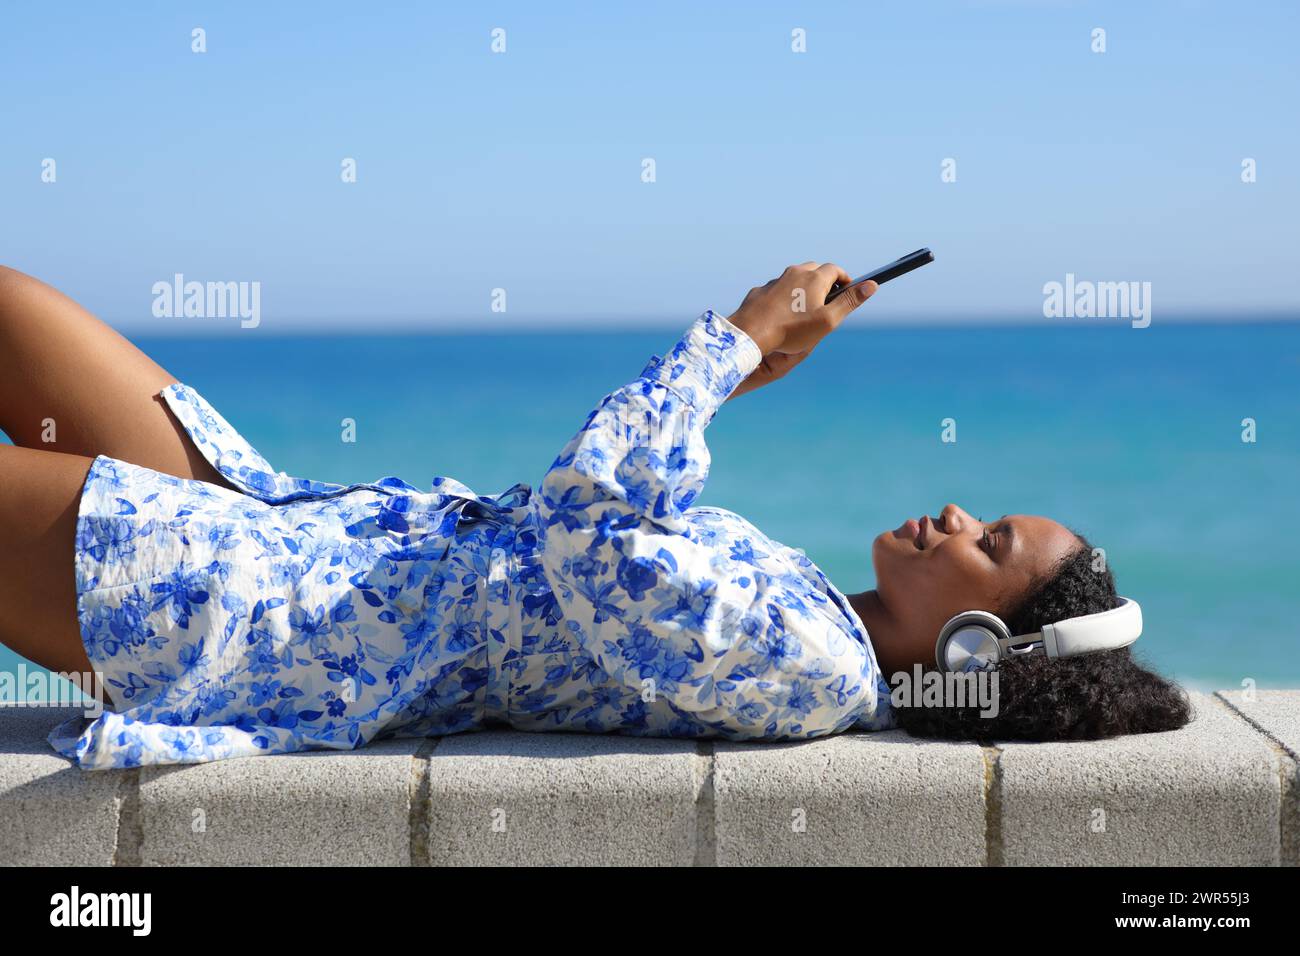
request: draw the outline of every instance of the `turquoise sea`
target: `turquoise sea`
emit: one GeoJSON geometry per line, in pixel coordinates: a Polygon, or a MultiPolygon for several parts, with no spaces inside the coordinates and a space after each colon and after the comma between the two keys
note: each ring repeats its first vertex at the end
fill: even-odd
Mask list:
{"type": "MultiPolygon", "coordinates": [[[[841,330],[784,381],[724,406],[708,431],[714,467],[701,502],[741,512],[778,541],[804,549],[844,591],[871,586],[870,543],[876,533],[953,501],[980,517],[1030,511],[1061,519],[1105,549],[1123,592],[1141,600],[1147,629],[1137,647],[1150,662],[1195,688],[1300,685],[1300,323],[1154,324],[1144,330],[1115,325],[841,330]],[[956,443],[941,442],[942,421],[956,420],[956,443]],[[1256,442],[1243,442],[1243,418],[1255,421],[1256,442]]],[[[425,488],[434,474],[455,476],[480,493],[497,492],[520,480],[535,484],[602,395],[636,376],[649,355],[672,346],[677,329],[642,327],[600,332],[273,337],[253,331],[212,339],[136,339],[163,366],[206,396],[279,470],[340,483],[396,475],[425,488]],[[356,443],[342,442],[343,419],[356,421],[356,443]]],[[[16,657],[0,649],[0,670],[14,667],[16,657]]]]}

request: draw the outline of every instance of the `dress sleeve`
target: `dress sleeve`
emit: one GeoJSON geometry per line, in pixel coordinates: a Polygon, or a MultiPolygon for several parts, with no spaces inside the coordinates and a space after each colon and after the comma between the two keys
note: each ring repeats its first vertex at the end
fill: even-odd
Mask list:
{"type": "Polygon", "coordinates": [[[695,530],[685,513],[702,490],[711,463],[703,432],[722,403],[763,358],[755,342],[720,314],[705,312],[666,356],[652,358],[638,379],[606,396],[548,470],[536,497],[542,540],[541,561],[575,641],[615,680],[644,694],[662,695],[679,714],[723,736],[777,738],[817,736],[846,728],[875,703],[877,672],[873,654],[831,618],[832,610],[801,597],[798,571],[776,555],[756,560],[747,546],[695,530]]]}

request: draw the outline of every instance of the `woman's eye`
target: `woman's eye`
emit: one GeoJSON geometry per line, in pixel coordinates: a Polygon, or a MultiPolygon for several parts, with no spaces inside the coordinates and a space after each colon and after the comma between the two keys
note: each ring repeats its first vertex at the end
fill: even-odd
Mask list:
{"type": "Polygon", "coordinates": [[[988,530],[985,529],[982,536],[982,546],[986,551],[990,551],[992,547],[988,530]]]}

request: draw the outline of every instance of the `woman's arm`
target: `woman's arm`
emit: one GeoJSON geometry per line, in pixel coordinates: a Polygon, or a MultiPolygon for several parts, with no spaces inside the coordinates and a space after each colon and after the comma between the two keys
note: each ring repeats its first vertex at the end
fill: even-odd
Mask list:
{"type": "MultiPolygon", "coordinates": [[[[729,541],[698,540],[685,513],[702,489],[711,463],[703,431],[731,392],[760,368],[764,349],[740,324],[709,312],[696,321],[666,357],[652,359],[638,379],[607,396],[559,456],[540,485],[537,499],[543,538],[542,562],[574,637],[614,679],[645,694],[663,695],[675,708],[734,736],[809,737],[842,729],[874,701],[877,670],[868,649],[847,635],[833,607],[812,603],[798,593],[803,580],[796,568],[776,556],[760,565],[729,541]]],[[[736,315],[758,333],[766,346],[786,341],[753,309],[736,315]]],[[[795,342],[809,352],[817,340],[795,342]]]]}

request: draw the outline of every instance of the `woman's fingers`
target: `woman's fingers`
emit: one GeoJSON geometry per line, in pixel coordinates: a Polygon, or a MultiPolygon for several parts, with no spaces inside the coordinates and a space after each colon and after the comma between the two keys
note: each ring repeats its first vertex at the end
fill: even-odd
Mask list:
{"type": "Polygon", "coordinates": [[[867,282],[849,289],[840,295],[824,308],[831,310],[837,324],[872,296],[878,288],[878,283],[873,280],[867,282]]]}
{"type": "MultiPolygon", "coordinates": [[[[837,283],[846,285],[853,280],[842,268],[833,263],[824,263],[816,271],[818,282],[816,290],[816,298],[811,299],[817,307],[821,307],[832,290],[837,283]]],[[[838,322],[843,316],[836,312],[831,312],[838,322]]],[[[810,290],[810,299],[814,291],[810,290]]]]}
{"type": "Polygon", "coordinates": [[[853,279],[837,264],[808,261],[787,267],[778,278],[750,291],[730,320],[757,344],[765,356],[777,352],[788,354],[806,353],[841,323],[843,319],[876,290],[873,282],[846,292],[828,306],[825,299],[836,284],[848,285],[853,279]]]}
{"type": "Polygon", "coordinates": [[[834,263],[824,263],[815,270],[818,276],[828,280],[831,285],[837,282],[847,282],[851,281],[851,277],[840,267],[834,263]]]}

